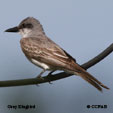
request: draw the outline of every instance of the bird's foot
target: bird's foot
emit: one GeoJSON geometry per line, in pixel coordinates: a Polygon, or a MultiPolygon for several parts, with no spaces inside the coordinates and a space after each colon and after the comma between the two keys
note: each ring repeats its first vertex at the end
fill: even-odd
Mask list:
{"type": "Polygon", "coordinates": [[[50,79],[50,77],[53,75],[51,74],[55,71],[51,71],[50,74],[49,72],[47,76],[49,84],[53,84],[50,79]]]}
{"type": "Polygon", "coordinates": [[[52,71],[48,73],[47,77],[51,77],[53,72],[55,71],[52,71]]]}
{"type": "MultiPolygon", "coordinates": [[[[43,80],[45,79],[40,75],[39,75],[35,78],[43,80]]],[[[39,84],[37,84],[35,85],[39,87],[39,84]]]]}
{"type": "Polygon", "coordinates": [[[40,75],[39,75],[35,78],[44,80],[44,78],[40,75]]]}

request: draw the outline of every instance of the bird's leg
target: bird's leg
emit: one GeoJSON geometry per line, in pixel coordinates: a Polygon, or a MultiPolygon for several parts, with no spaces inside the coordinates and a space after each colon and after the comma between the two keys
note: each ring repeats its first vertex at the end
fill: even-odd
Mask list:
{"type": "Polygon", "coordinates": [[[47,70],[43,69],[37,77],[38,78],[42,78],[41,75],[47,70]]]}
{"type": "MultiPolygon", "coordinates": [[[[52,71],[48,73],[47,77],[51,77],[53,72],[55,72],[55,70],[52,71]]],[[[52,84],[50,80],[49,79],[49,84],[52,84]]]]}
{"type": "Polygon", "coordinates": [[[51,76],[54,71],[55,73],[55,70],[51,71],[50,71],[47,76],[51,76]]]}
{"type": "MultiPolygon", "coordinates": [[[[36,78],[40,78],[40,79],[44,80],[41,76],[46,70],[44,68],[36,78]]],[[[39,86],[37,83],[36,86],[39,86]]]]}

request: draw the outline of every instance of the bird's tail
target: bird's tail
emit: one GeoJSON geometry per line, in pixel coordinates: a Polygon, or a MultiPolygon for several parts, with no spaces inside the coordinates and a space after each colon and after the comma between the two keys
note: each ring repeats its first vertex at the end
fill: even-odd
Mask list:
{"type": "Polygon", "coordinates": [[[75,74],[79,75],[81,77],[85,80],[96,88],[100,91],[102,91],[102,88],[101,87],[108,89],[110,89],[108,87],[103,84],[89,73],[84,70],[83,68],[79,67],[80,71],[81,72],[75,72],[75,74]]]}

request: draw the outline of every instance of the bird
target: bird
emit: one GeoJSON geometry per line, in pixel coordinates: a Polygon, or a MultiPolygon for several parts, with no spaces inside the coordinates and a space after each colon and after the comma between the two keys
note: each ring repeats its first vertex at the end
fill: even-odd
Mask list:
{"type": "Polygon", "coordinates": [[[102,87],[108,89],[110,89],[94,77],[77,63],[75,59],[68,53],[57,44],[48,37],[45,33],[42,25],[39,20],[33,17],[28,17],[23,20],[22,20],[18,26],[10,28],[4,31],[7,32],[18,32],[20,33],[22,37],[20,41],[20,45],[23,52],[29,61],[35,65],[43,69],[37,77],[41,77],[42,74],[46,71],[50,71],[50,73],[53,73],[55,71],[60,70],[70,74],[77,75],[79,76],[97,89],[102,92],[102,87]]]}

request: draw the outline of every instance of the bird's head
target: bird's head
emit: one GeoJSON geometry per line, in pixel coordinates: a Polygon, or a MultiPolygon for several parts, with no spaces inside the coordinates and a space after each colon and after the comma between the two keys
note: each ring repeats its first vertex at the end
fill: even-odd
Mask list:
{"type": "Polygon", "coordinates": [[[24,19],[18,26],[11,28],[10,28],[4,31],[7,32],[19,32],[22,36],[23,37],[27,37],[32,35],[36,35],[42,33],[44,34],[44,31],[42,26],[38,20],[32,17],[28,17],[24,19]]]}

